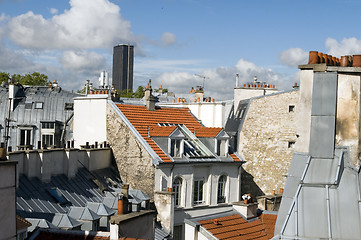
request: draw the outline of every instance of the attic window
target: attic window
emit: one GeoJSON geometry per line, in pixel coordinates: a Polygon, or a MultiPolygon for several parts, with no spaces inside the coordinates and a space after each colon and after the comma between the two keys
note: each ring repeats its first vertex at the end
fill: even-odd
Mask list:
{"type": "Polygon", "coordinates": [[[25,109],[32,109],[32,102],[25,102],[25,109]]]}
{"type": "Polygon", "coordinates": [[[69,202],[63,195],[59,190],[58,188],[49,188],[51,189],[47,189],[47,190],[52,197],[60,204],[65,204],[69,202]]]}
{"type": "Polygon", "coordinates": [[[43,109],[43,102],[35,102],[35,109],[43,109]]]}
{"type": "Polygon", "coordinates": [[[63,109],[68,110],[73,110],[73,103],[65,103],[65,108],[63,109]]]}
{"type": "Polygon", "coordinates": [[[289,112],[294,112],[295,105],[289,105],[289,112]]]}
{"type": "Polygon", "coordinates": [[[293,141],[289,141],[288,144],[288,148],[294,148],[295,142],[293,141]]]}
{"type": "Polygon", "coordinates": [[[181,157],[182,152],[181,150],[182,142],[181,144],[182,140],[183,139],[171,139],[171,148],[170,155],[173,157],[181,157]]]}

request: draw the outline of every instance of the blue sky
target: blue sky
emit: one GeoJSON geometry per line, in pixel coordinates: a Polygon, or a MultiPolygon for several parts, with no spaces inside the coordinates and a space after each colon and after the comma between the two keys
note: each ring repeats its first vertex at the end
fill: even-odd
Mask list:
{"type": "Polygon", "coordinates": [[[315,50],[337,56],[361,53],[361,38],[359,29],[361,2],[354,0],[337,1],[333,0],[307,1],[272,0],[244,1],[186,0],[59,0],[55,1],[35,0],[0,0],[0,71],[12,73],[23,73],[39,71],[48,75],[51,80],[57,79],[62,87],[69,90],[81,89],[86,79],[90,79],[96,86],[99,72],[103,70],[112,71],[112,46],[121,43],[130,43],[135,45],[134,87],[147,84],[148,79],[152,79],[153,87],[157,88],[160,84],[177,94],[186,93],[192,87],[202,84],[203,80],[193,74],[199,74],[207,77],[205,84],[206,95],[221,99],[233,99],[233,88],[235,84],[235,73],[240,74],[241,84],[252,80],[255,74],[259,80],[275,84],[281,89],[289,89],[298,78],[297,65],[307,63],[308,51],[315,50]]]}

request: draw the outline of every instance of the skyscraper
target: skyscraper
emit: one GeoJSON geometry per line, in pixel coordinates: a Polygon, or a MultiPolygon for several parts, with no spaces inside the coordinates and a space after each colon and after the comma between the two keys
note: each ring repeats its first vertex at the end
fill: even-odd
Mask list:
{"type": "Polygon", "coordinates": [[[118,44],[120,45],[114,46],[113,55],[113,67],[112,82],[115,88],[121,91],[128,89],[128,90],[133,91],[133,73],[134,51],[134,46],[130,45],[122,44],[118,44]]]}

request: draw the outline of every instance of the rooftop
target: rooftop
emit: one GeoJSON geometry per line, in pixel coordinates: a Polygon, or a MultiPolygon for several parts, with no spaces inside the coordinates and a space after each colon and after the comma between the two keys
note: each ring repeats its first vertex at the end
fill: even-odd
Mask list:
{"type": "Polygon", "coordinates": [[[198,221],[198,223],[215,237],[218,239],[230,239],[234,240],[253,239],[271,239],[273,236],[277,215],[271,214],[262,214],[260,217],[250,221],[248,221],[243,218],[238,214],[234,213],[234,214],[227,216],[198,221]]]}
{"type": "MultiPolygon", "coordinates": [[[[141,106],[121,104],[116,104],[118,108],[146,141],[163,162],[173,162],[170,156],[162,150],[152,138],[153,137],[165,137],[170,136],[178,127],[184,135],[188,135],[189,139],[200,137],[204,137],[215,138],[222,130],[222,128],[212,128],[204,127],[192,114],[188,108],[174,108],[156,107],[155,111],[148,110],[145,106],[141,106]]],[[[198,148],[196,147],[202,143],[195,141],[188,141],[186,145],[190,148],[198,148]]],[[[233,161],[241,161],[239,157],[234,154],[230,154],[233,161]]],[[[202,157],[207,157],[211,155],[208,152],[198,156],[202,157]]],[[[192,152],[190,149],[189,153],[190,157],[195,158],[192,152]]],[[[213,159],[215,157],[211,154],[213,159]]]]}

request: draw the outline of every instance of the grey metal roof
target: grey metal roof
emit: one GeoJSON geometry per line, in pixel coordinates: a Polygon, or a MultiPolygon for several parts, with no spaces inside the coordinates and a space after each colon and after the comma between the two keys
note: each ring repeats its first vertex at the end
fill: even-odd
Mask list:
{"type": "Polygon", "coordinates": [[[80,168],[74,178],[69,179],[64,175],[53,176],[49,182],[45,183],[36,178],[29,179],[24,175],[19,175],[19,187],[17,190],[17,214],[22,217],[27,218],[31,218],[44,219],[51,223],[56,214],[66,214],[71,212],[71,216],[80,220],[95,218],[96,219],[101,216],[108,216],[116,212],[103,205],[104,198],[107,194],[107,201],[112,202],[117,204],[117,195],[103,193],[93,181],[93,179],[97,179],[105,184],[108,190],[112,192],[121,191],[119,179],[119,174],[111,168],[103,169],[99,171],[91,172],[84,168],[80,168]],[[90,206],[96,206],[96,210],[84,209],[80,215],[76,211],[86,207],[90,202],[95,204],[90,206]],[[63,197],[66,201],[59,201],[58,197],[51,193],[49,189],[57,190],[55,192],[63,197]],[[113,179],[111,184],[105,179],[113,179]],[[102,214],[95,214],[99,212],[102,214]]]}
{"type": "Polygon", "coordinates": [[[50,222],[44,219],[30,218],[26,218],[26,220],[30,222],[33,225],[28,228],[29,233],[30,232],[32,232],[35,228],[39,227],[40,228],[57,228],[57,226],[56,226],[50,222]]]}
{"type": "MultiPolygon", "coordinates": [[[[10,126],[34,126],[34,131],[39,131],[40,123],[42,121],[58,121],[63,123],[72,115],[73,110],[69,109],[65,109],[65,103],[73,103],[73,98],[79,96],[79,94],[67,91],[59,87],[35,86],[21,86],[15,97],[15,108],[10,117],[15,122],[11,122],[10,126]],[[43,104],[42,108],[35,108],[35,103],[42,102],[43,104]]],[[[1,118],[0,124],[5,127],[5,118],[7,118],[9,105],[9,95],[8,86],[4,87],[0,87],[0,120],[1,118]]],[[[14,151],[18,143],[16,128],[10,128],[10,137],[9,146],[13,146],[14,151]]],[[[39,138],[40,134],[33,134],[34,138],[33,142],[34,146],[41,139],[39,138]]],[[[1,139],[4,131],[0,131],[1,139]]]]}
{"type": "Polygon", "coordinates": [[[86,206],[86,207],[90,209],[96,213],[101,216],[110,216],[116,213],[117,212],[113,210],[106,206],[102,203],[90,202],[88,202],[86,206]]]}
{"type": "Polygon", "coordinates": [[[59,228],[63,228],[70,229],[75,228],[82,225],[82,223],[77,221],[74,219],[65,214],[56,213],[54,216],[52,223],[53,224],[59,228]]]}
{"type": "Polygon", "coordinates": [[[89,221],[91,221],[95,220],[100,219],[100,216],[98,215],[94,212],[88,208],[84,207],[71,207],[68,213],[69,216],[75,219],[89,221]]]}

